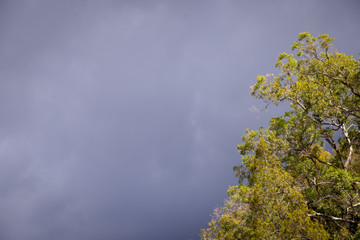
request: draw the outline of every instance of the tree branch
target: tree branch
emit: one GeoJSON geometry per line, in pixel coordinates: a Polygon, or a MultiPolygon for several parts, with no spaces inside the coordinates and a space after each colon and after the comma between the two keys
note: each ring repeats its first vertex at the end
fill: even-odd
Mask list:
{"type": "MultiPolygon", "coordinates": [[[[347,159],[344,164],[344,169],[347,170],[351,162],[354,149],[353,148],[352,143],[349,137],[348,133],[348,129],[346,129],[345,124],[341,124],[341,126],[340,127],[349,145],[349,151],[347,159]]],[[[351,127],[350,125],[349,129],[351,127]]]]}
{"type": "Polygon", "coordinates": [[[339,221],[353,223],[357,224],[359,222],[354,220],[339,217],[335,217],[330,215],[328,215],[321,213],[315,212],[312,214],[308,214],[309,217],[313,217],[318,216],[322,217],[327,218],[334,221],[339,221]]]}
{"type": "Polygon", "coordinates": [[[354,88],[347,82],[346,82],[340,78],[324,73],[317,72],[315,73],[320,74],[332,79],[333,79],[339,82],[349,88],[351,91],[355,96],[360,98],[360,94],[355,92],[354,88]]]}

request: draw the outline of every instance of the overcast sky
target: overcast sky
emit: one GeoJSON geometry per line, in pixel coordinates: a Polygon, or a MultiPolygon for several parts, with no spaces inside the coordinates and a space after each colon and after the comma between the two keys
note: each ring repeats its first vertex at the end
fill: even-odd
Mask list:
{"type": "Polygon", "coordinates": [[[206,227],[213,209],[224,202],[228,186],[238,183],[231,168],[242,161],[236,148],[246,128],[255,129],[266,125],[270,117],[282,112],[271,106],[269,112],[256,112],[265,105],[249,96],[249,86],[254,84],[257,75],[276,72],[274,65],[279,54],[289,49],[299,32],[307,31],[315,35],[327,33],[336,38],[335,47],[358,59],[360,52],[360,1],[341,0],[305,1],[243,1],[239,0],[177,1],[126,0],[100,1],[1,0],[0,6],[0,240],[95,240],[142,239],[167,240],[197,239],[201,228],[206,227]]]}

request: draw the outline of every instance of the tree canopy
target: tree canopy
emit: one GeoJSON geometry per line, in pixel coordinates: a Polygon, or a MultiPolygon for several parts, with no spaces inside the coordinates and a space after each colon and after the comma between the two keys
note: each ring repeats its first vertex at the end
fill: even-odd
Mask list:
{"type": "Polygon", "coordinates": [[[242,164],[233,168],[239,179],[239,185],[230,187],[228,191],[229,198],[223,207],[215,209],[209,228],[202,229],[201,238],[207,239],[360,239],[360,198],[359,194],[360,178],[360,60],[355,60],[352,56],[340,53],[333,46],[334,39],[325,34],[314,37],[306,32],[299,34],[299,39],[291,47],[295,54],[281,53],[275,65],[280,71],[279,75],[268,74],[264,76],[258,76],[256,84],[251,87],[251,95],[270,104],[277,105],[286,102],[290,104],[290,109],[281,116],[271,119],[268,128],[255,131],[247,130],[242,143],[237,147],[242,157],[242,164]]]}

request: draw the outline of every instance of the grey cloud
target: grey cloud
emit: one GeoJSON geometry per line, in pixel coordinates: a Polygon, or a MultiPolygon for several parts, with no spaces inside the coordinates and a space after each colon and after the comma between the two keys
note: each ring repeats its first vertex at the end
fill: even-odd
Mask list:
{"type": "Polygon", "coordinates": [[[260,110],[265,106],[249,96],[249,86],[253,85],[256,75],[274,72],[273,65],[278,54],[288,50],[300,31],[326,32],[337,37],[336,47],[349,52],[358,50],[358,2],[349,1],[345,4],[334,1],[273,2],[257,1],[250,3],[243,1],[118,1],[3,1],[0,6],[0,112],[0,212],[0,239],[26,239],[197,239],[200,227],[205,227],[212,209],[226,197],[226,187],[237,182],[232,172],[232,166],[241,162],[240,157],[235,148],[246,128],[256,129],[282,110],[271,108],[269,114],[262,110],[254,117],[249,109],[253,106],[260,110]],[[343,16],[335,21],[327,18],[341,12],[343,16]]]}

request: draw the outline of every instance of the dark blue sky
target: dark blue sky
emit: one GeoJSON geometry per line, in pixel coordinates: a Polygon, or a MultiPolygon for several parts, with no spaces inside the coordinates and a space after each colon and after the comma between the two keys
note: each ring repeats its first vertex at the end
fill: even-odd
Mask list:
{"type": "Polygon", "coordinates": [[[307,31],[315,35],[327,33],[336,38],[335,47],[358,59],[360,52],[360,2],[347,0],[289,1],[245,1],[237,0],[183,1],[79,1],[56,1],[44,0],[24,1],[0,1],[0,150],[0,240],[51,240],[184,239],[197,239],[201,228],[206,226],[213,208],[223,203],[228,186],[237,183],[231,167],[242,162],[236,148],[246,128],[255,129],[266,125],[271,116],[280,114],[281,110],[270,107],[269,112],[257,112],[265,105],[249,97],[249,87],[254,84],[257,75],[277,72],[273,66],[280,52],[288,51],[300,32],[307,31]]]}

